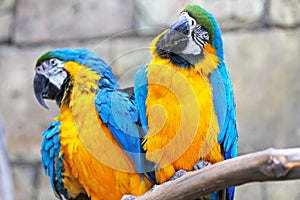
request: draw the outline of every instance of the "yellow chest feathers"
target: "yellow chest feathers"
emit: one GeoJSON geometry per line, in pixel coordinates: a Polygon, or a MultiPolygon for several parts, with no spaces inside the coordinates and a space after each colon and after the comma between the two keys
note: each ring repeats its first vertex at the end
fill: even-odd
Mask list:
{"type": "Polygon", "coordinates": [[[140,176],[135,173],[135,167],[133,163],[114,138],[107,127],[99,118],[98,112],[95,107],[94,100],[96,95],[94,91],[98,89],[98,81],[101,77],[96,73],[89,69],[72,62],[66,64],[66,68],[70,74],[72,79],[72,89],[69,98],[66,97],[61,105],[60,115],[58,119],[61,121],[61,133],[60,135],[61,147],[64,157],[64,165],[66,167],[65,175],[77,180],[80,184],[75,188],[74,182],[64,178],[64,183],[67,189],[74,194],[81,192],[79,186],[83,187],[86,193],[94,199],[119,199],[124,194],[129,193],[139,195],[149,189],[151,185],[140,184],[140,176]]]}
{"type": "Polygon", "coordinates": [[[218,123],[213,104],[212,88],[207,75],[216,67],[216,63],[213,59],[209,58],[203,62],[205,63],[200,63],[193,68],[186,69],[174,66],[167,60],[156,59],[148,65],[148,93],[146,101],[146,113],[148,120],[149,131],[146,137],[144,147],[147,151],[147,158],[152,161],[158,163],[160,167],[165,167],[171,164],[177,169],[182,169],[191,170],[194,164],[201,158],[205,158],[213,163],[222,159],[217,139],[217,135],[219,131],[218,123]]]}

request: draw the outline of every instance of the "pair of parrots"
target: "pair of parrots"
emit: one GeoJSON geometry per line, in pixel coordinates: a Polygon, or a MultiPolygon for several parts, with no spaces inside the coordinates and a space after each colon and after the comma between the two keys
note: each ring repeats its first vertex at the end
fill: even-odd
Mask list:
{"type": "MultiPolygon", "coordinates": [[[[52,188],[58,198],[73,199],[120,199],[124,194],[141,195],[150,189],[155,184],[160,184],[170,180],[178,170],[192,171],[201,159],[213,163],[237,156],[237,138],[235,105],[230,77],[223,60],[223,49],[220,29],[214,17],[204,9],[196,5],[188,5],[180,14],[177,21],[168,29],[164,31],[154,39],[151,45],[152,61],[148,64],[141,66],[134,79],[134,94],[128,94],[120,89],[110,67],[101,59],[91,52],[84,49],[60,49],[47,52],[38,59],[35,69],[34,90],[37,100],[42,106],[47,107],[44,99],[55,100],[60,108],[60,114],[48,127],[42,134],[44,138],[41,145],[42,163],[45,173],[49,176],[52,188]]],[[[233,199],[234,193],[234,187],[210,195],[209,199],[233,199]]]]}

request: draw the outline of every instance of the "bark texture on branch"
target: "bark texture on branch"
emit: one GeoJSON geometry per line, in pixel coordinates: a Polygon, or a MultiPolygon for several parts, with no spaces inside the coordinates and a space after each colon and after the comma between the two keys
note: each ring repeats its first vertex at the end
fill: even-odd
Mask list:
{"type": "Polygon", "coordinates": [[[159,186],[155,186],[152,190],[137,198],[139,200],[154,199],[158,200],[173,199],[194,199],[200,196],[206,195],[214,191],[217,191],[230,186],[236,186],[252,182],[257,182],[283,180],[300,179],[300,148],[294,148],[292,149],[269,149],[262,151],[241,156],[212,165],[198,171],[189,172],[176,180],[167,182],[159,186]]]}

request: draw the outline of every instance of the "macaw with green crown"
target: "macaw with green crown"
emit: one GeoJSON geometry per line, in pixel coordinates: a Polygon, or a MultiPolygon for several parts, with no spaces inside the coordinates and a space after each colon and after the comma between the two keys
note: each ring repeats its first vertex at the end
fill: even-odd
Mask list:
{"type": "MultiPolygon", "coordinates": [[[[141,123],[146,134],[143,143],[143,147],[146,152],[146,158],[155,164],[155,178],[157,183],[163,183],[168,180],[179,170],[190,171],[199,168],[204,161],[215,163],[237,156],[237,144],[238,136],[236,126],[236,117],[234,97],[230,77],[224,61],[221,31],[214,17],[204,9],[196,5],[188,5],[181,13],[177,21],[168,29],[164,31],[153,40],[151,47],[151,52],[154,57],[149,64],[142,66],[136,75],[134,90],[135,99],[140,115],[141,123]]],[[[223,199],[232,200],[234,196],[234,186],[210,195],[209,199],[223,199]]]]}
{"type": "Polygon", "coordinates": [[[53,190],[58,198],[72,199],[89,199],[93,200],[108,199],[120,199],[124,194],[140,195],[149,190],[153,184],[151,177],[151,163],[146,161],[144,151],[142,147],[142,137],[138,112],[133,97],[120,90],[116,80],[109,66],[101,59],[93,53],[84,49],[57,49],[46,53],[38,59],[35,69],[34,86],[35,95],[39,103],[47,108],[44,99],[55,100],[60,109],[60,114],[49,126],[46,131],[42,133],[44,137],[41,150],[43,167],[50,180],[53,190]]]}

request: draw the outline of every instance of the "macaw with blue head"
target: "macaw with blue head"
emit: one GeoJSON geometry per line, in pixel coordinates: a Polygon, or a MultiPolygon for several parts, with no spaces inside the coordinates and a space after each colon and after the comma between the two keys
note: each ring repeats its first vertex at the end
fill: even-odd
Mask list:
{"type": "Polygon", "coordinates": [[[105,199],[119,199],[125,194],[140,195],[150,189],[153,184],[151,180],[151,172],[145,173],[152,168],[151,163],[146,161],[141,144],[142,138],[138,112],[134,103],[134,97],[121,91],[109,66],[101,59],[91,52],[84,49],[58,49],[46,53],[38,59],[35,69],[34,86],[34,92],[39,103],[47,108],[44,99],[55,100],[60,109],[60,114],[49,126],[46,131],[42,133],[44,137],[41,150],[43,167],[50,180],[53,190],[58,198],[73,199],[90,199],[94,200],[105,199]]]}
{"type": "MultiPolygon", "coordinates": [[[[156,163],[155,170],[155,178],[158,183],[162,183],[170,179],[180,169],[190,171],[197,167],[198,163],[202,160],[214,163],[229,159],[237,156],[237,142],[238,136],[236,126],[236,118],[234,98],[231,81],[224,60],[221,31],[214,17],[204,9],[196,5],[188,5],[181,13],[178,19],[169,29],[164,31],[153,40],[151,47],[151,52],[154,57],[150,63],[142,66],[136,75],[134,89],[136,104],[140,113],[141,125],[146,133],[143,143],[143,147],[146,152],[146,158],[152,162],[156,163]]],[[[234,196],[234,187],[230,187],[224,191],[211,194],[209,199],[225,199],[232,200],[234,196]]]]}

